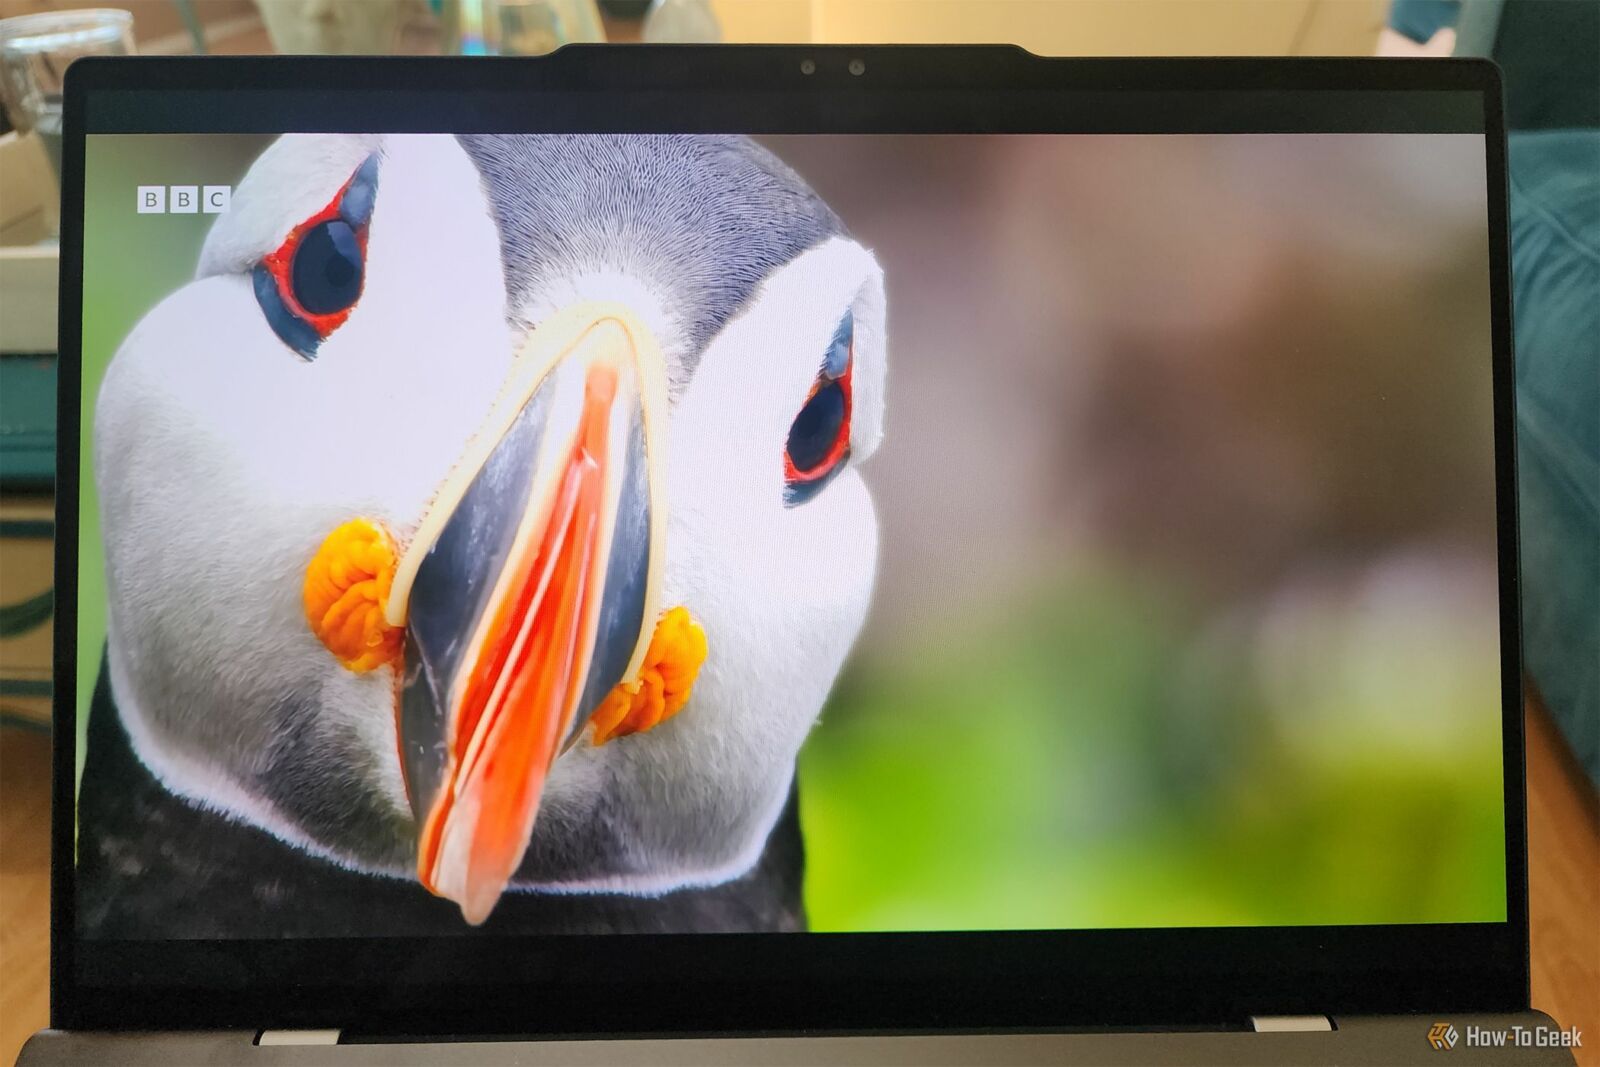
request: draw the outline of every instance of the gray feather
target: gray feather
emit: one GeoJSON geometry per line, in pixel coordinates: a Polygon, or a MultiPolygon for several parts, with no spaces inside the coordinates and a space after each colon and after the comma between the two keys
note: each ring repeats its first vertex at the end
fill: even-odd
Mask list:
{"type": "Polygon", "coordinates": [[[459,138],[480,172],[500,231],[511,314],[533,301],[547,284],[585,272],[615,270],[634,277],[656,294],[679,323],[684,336],[666,340],[680,365],[676,370],[686,381],[708,342],[748,301],[764,278],[775,268],[844,229],[839,219],[796,173],[769,152],[742,136],[626,135],[480,135],[459,138]]]}

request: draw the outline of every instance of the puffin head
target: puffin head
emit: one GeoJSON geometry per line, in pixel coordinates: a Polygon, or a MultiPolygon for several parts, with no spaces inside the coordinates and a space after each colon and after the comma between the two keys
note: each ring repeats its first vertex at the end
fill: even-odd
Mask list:
{"type": "Polygon", "coordinates": [[[509,891],[654,893],[729,880],[753,865],[787,796],[795,758],[865,617],[876,563],[876,518],[857,469],[882,435],[884,293],[879,266],[796,175],[745,139],[289,135],[259,157],[204,243],[196,279],[161,302],[129,335],[108,369],[97,401],[95,455],[109,587],[109,671],[119,712],[140,758],[172,791],[354,870],[417,879],[480,922],[509,891]]]}

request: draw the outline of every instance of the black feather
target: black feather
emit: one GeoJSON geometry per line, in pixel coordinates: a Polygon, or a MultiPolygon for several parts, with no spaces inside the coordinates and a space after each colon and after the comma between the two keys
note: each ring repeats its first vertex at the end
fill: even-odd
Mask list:
{"type": "Polygon", "coordinates": [[[80,936],[125,939],[428,936],[452,934],[627,933],[798,931],[806,928],[801,892],[804,860],[796,797],[792,794],[754,869],[719,887],[680,890],[655,898],[605,894],[559,895],[508,892],[482,927],[468,927],[454,903],[432,896],[413,881],[354,873],[289,846],[263,831],[196,807],[167,791],[135,756],[114,705],[104,668],[92,704],[78,812],[77,922],[80,936]]]}

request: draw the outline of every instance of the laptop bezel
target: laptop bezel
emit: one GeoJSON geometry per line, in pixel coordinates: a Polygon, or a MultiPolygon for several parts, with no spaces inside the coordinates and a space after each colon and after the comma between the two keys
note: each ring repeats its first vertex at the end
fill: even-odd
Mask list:
{"type": "Polygon", "coordinates": [[[545,1034],[963,1030],[1101,1025],[1240,1023],[1247,1015],[1520,1010],[1528,1006],[1528,944],[1512,365],[1503,115],[1498,71],[1486,61],[1044,59],[1006,47],[571,47],[543,60],[285,57],[79,61],[69,73],[65,103],[59,355],[51,1012],[55,1028],[336,1027],[407,1033],[515,1032],[545,1034]],[[1507,909],[1504,923],[865,934],[666,935],[105,942],[75,937],[74,913],[77,577],[85,133],[99,131],[281,132],[286,130],[740,132],[1429,132],[1480,114],[1486,160],[1501,614],[1507,909]],[[530,93],[549,106],[527,108],[530,93]]]}

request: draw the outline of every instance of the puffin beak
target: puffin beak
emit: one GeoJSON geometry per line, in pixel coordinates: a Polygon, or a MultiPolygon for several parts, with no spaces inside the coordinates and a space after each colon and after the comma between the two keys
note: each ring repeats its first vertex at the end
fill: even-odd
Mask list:
{"type": "Polygon", "coordinates": [[[434,501],[398,565],[386,609],[390,624],[406,626],[405,664],[399,700],[399,735],[409,795],[419,827],[418,875],[425,888],[458,903],[467,922],[479,924],[489,915],[524,857],[549,769],[616,684],[636,681],[658,610],[658,576],[665,518],[659,487],[666,399],[664,365],[648,328],[621,305],[588,303],[564,309],[538,325],[522,349],[493,412],[434,501]]]}

